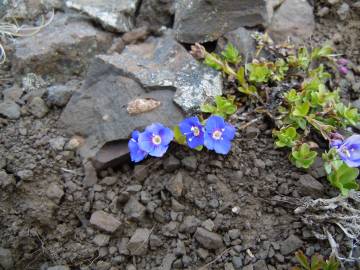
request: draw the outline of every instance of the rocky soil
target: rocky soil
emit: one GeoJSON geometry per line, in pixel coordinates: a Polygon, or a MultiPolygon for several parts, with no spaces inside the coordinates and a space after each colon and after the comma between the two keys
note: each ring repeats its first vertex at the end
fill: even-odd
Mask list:
{"type": "MultiPolygon", "coordinates": [[[[0,14],[6,18],[17,18],[25,24],[36,23],[37,16],[56,10],[52,23],[35,35],[3,41],[8,54],[8,62],[2,66],[0,88],[0,269],[83,270],[143,270],[197,269],[254,270],[288,270],[295,264],[294,252],[301,249],[309,256],[319,252],[326,257],[332,252],[327,240],[319,241],[314,234],[312,225],[304,223],[293,211],[303,198],[333,197],[338,193],[328,186],[320,159],[308,172],[297,169],[288,162],[287,152],[274,149],[270,123],[265,118],[245,127],[255,116],[242,108],[229,119],[238,129],[232,150],[228,156],[220,156],[206,151],[198,152],[174,145],[162,159],[150,158],[135,166],[128,161],[127,140],[133,129],[143,127],[152,122],[161,122],[170,126],[177,123],[187,114],[197,112],[201,104],[226,91],[221,74],[197,62],[188,52],[190,43],[203,42],[210,48],[220,48],[230,40],[248,58],[254,50],[252,32],[267,30],[278,43],[290,36],[296,42],[314,46],[325,41],[331,42],[339,52],[352,61],[353,69],[341,82],[344,98],[360,109],[360,36],[360,2],[335,0],[317,1],[291,0],[280,1],[250,0],[197,1],[145,0],[108,1],[94,0],[49,0],[37,1],[19,0],[0,3],[0,14]],[[147,113],[130,115],[127,104],[137,98],[154,98],[162,103],[147,113]]],[[[344,248],[353,245],[353,257],[360,257],[360,248],[348,242],[333,228],[333,233],[344,248]]],[[[359,269],[359,265],[348,263],[342,269],[359,269]]]]}

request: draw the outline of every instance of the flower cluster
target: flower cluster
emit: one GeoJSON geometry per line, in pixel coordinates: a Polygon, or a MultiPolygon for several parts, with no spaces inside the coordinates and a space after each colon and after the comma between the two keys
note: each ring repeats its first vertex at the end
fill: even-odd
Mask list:
{"type": "Polygon", "coordinates": [[[331,146],[336,149],[338,154],[343,161],[350,167],[359,167],[360,165],[360,135],[356,134],[351,136],[344,140],[343,140],[339,137],[332,140],[331,141],[331,146]]]}
{"type": "MultiPolygon", "coordinates": [[[[193,149],[198,149],[204,146],[209,150],[213,150],[217,153],[226,155],[231,150],[231,142],[235,135],[235,128],[218,115],[209,117],[204,126],[197,117],[191,117],[184,120],[178,125],[181,135],[185,137],[186,142],[189,147],[193,149]]],[[[132,138],[129,140],[128,145],[132,162],[139,162],[148,156],[161,157],[164,155],[168,148],[170,143],[174,138],[174,132],[170,129],[159,123],[155,123],[145,128],[144,132],[141,133],[136,130],[132,133],[132,138]]]]}

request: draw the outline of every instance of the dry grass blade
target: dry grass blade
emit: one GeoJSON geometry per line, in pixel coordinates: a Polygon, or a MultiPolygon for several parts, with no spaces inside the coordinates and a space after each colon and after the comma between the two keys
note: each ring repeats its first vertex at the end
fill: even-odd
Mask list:
{"type": "MultiPolygon", "coordinates": [[[[41,24],[38,26],[23,26],[25,25],[20,26],[16,23],[0,22],[0,35],[3,37],[8,38],[21,37],[25,37],[34,35],[40,31],[51,23],[53,19],[55,14],[54,10],[52,10],[50,18],[46,21],[43,15],[41,18],[41,24]]],[[[0,42],[0,64],[3,64],[6,60],[6,53],[4,48],[2,44],[0,42]]]]}

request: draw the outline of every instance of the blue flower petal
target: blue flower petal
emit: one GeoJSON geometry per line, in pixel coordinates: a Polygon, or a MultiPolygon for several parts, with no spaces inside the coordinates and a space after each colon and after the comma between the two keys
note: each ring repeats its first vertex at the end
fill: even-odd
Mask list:
{"type": "Polygon", "coordinates": [[[198,135],[200,136],[191,136],[187,137],[187,143],[189,147],[193,149],[204,144],[204,136],[198,135]]]}
{"type": "Polygon", "coordinates": [[[146,127],[145,131],[148,132],[149,132],[153,134],[157,134],[157,136],[162,128],[163,130],[164,126],[162,124],[158,123],[154,123],[146,127]]]}
{"type": "Polygon", "coordinates": [[[174,134],[172,130],[166,127],[162,127],[164,128],[160,129],[159,133],[158,133],[160,136],[162,140],[161,145],[167,145],[173,140],[174,136],[174,134]]]}
{"type": "Polygon", "coordinates": [[[210,150],[214,150],[214,146],[215,140],[212,138],[211,134],[205,133],[204,138],[204,144],[206,148],[210,150]]]}
{"type": "Polygon", "coordinates": [[[231,125],[227,123],[226,122],[225,127],[223,133],[223,137],[227,140],[232,141],[230,140],[234,139],[235,135],[235,128],[231,125]]]}
{"type": "Polygon", "coordinates": [[[207,133],[214,133],[212,132],[219,129],[223,129],[225,127],[225,123],[223,118],[219,116],[212,116],[207,119],[205,129],[207,133]]]}
{"type": "Polygon", "coordinates": [[[139,148],[138,144],[133,138],[129,140],[128,145],[130,153],[131,160],[134,162],[138,162],[142,160],[147,156],[147,152],[143,151],[139,148]]]}
{"type": "Polygon", "coordinates": [[[132,140],[133,139],[137,142],[138,142],[138,138],[140,134],[141,133],[137,130],[134,130],[132,133],[131,138],[132,136],[132,140]]]}
{"type": "Polygon", "coordinates": [[[167,145],[161,145],[161,144],[157,146],[152,150],[154,151],[149,152],[149,155],[156,157],[162,157],[166,152],[169,146],[167,145]]]}
{"type": "Polygon", "coordinates": [[[138,140],[138,142],[140,149],[149,153],[153,151],[155,147],[155,146],[152,141],[152,137],[153,137],[152,133],[148,131],[144,131],[146,132],[140,133],[138,140]]]}
{"type": "Polygon", "coordinates": [[[228,154],[231,148],[231,142],[228,140],[217,140],[219,141],[215,141],[214,145],[214,149],[216,153],[225,155],[228,154]]]}

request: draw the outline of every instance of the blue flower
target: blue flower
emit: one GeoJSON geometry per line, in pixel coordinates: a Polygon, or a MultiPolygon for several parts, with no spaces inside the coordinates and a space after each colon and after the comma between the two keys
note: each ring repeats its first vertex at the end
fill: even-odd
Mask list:
{"type": "Polygon", "coordinates": [[[225,122],[223,118],[219,116],[211,116],[206,123],[205,130],[205,134],[204,145],[210,150],[215,150],[216,153],[226,155],[230,151],[231,147],[231,141],[235,135],[235,128],[231,125],[225,122]]]}
{"type": "Polygon", "coordinates": [[[139,162],[144,159],[147,155],[148,154],[147,152],[140,149],[139,147],[138,140],[140,133],[140,132],[136,130],[132,132],[132,138],[129,140],[128,145],[128,146],[130,153],[131,160],[134,162],[139,162]]]}
{"type": "Polygon", "coordinates": [[[183,135],[185,135],[187,143],[190,148],[195,148],[204,144],[204,130],[198,118],[199,117],[189,117],[181,122],[179,125],[180,130],[183,135]]]}
{"type": "Polygon", "coordinates": [[[345,140],[341,145],[336,147],[338,153],[342,160],[350,167],[359,167],[360,165],[360,135],[356,134],[355,134],[346,139],[345,140]]]}
{"type": "Polygon", "coordinates": [[[139,135],[138,143],[141,150],[146,151],[150,155],[156,157],[162,157],[168,149],[170,143],[173,139],[174,135],[172,130],[159,123],[154,123],[147,127],[144,132],[139,135]]]}

